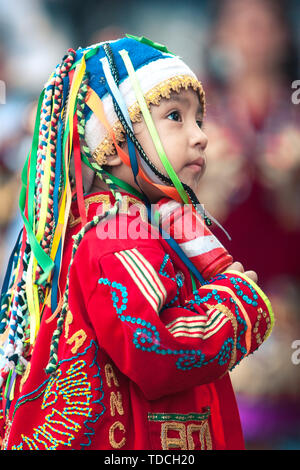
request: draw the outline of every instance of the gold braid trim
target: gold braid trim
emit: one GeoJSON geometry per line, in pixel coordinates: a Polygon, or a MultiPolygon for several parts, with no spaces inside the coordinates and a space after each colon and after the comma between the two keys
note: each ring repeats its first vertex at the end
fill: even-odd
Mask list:
{"type": "MultiPolygon", "coordinates": [[[[191,88],[199,93],[200,102],[203,109],[203,116],[205,113],[205,94],[201,83],[195,78],[185,75],[180,75],[166,80],[160,83],[145,94],[145,100],[150,110],[150,105],[159,105],[162,98],[170,99],[172,91],[178,93],[183,89],[191,88]]],[[[106,156],[112,155],[116,155],[116,149],[111,137],[107,134],[105,138],[101,142],[93,153],[93,157],[99,165],[103,165],[106,156]]],[[[117,143],[120,144],[126,140],[126,134],[123,126],[118,119],[112,128],[115,135],[117,143]]],[[[129,114],[132,122],[140,122],[142,118],[141,111],[138,102],[135,102],[129,109],[129,114]]]]}
{"type": "MultiPolygon", "coordinates": [[[[122,200],[119,211],[124,214],[130,214],[129,210],[131,205],[135,205],[139,210],[139,215],[144,223],[148,221],[148,219],[146,207],[141,201],[131,196],[123,195],[122,200]]],[[[85,205],[86,213],[88,213],[89,208],[90,204],[95,203],[103,203],[103,213],[107,211],[111,206],[110,198],[108,194],[96,194],[98,195],[91,196],[85,199],[84,203],[85,205]]],[[[81,222],[81,216],[75,218],[71,210],[70,209],[69,222],[69,226],[73,227],[81,222]]]]}
{"type": "Polygon", "coordinates": [[[227,306],[222,304],[213,305],[206,303],[205,302],[205,306],[206,306],[210,309],[216,309],[221,312],[225,314],[229,319],[231,322],[234,334],[234,339],[233,337],[234,342],[230,362],[226,372],[219,378],[221,378],[226,374],[228,370],[230,371],[236,361],[237,353],[236,345],[237,343],[237,335],[238,327],[237,320],[235,316],[227,306]]]}

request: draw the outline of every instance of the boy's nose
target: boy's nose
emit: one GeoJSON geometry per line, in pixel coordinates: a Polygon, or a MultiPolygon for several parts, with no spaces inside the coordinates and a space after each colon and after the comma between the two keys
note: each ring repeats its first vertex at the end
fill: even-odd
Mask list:
{"type": "Polygon", "coordinates": [[[200,146],[201,148],[201,150],[205,150],[207,146],[208,142],[208,137],[198,125],[196,122],[195,125],[193,127],[191,134],[191,145],[194,146],[200,146]]]}

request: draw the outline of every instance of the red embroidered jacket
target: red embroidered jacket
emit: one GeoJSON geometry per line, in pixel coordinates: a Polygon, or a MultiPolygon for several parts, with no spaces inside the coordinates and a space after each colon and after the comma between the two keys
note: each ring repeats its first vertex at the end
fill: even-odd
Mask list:
{"type": "MultiPolygon", "coordinates": [[[[159,237],[150,239],[151,226],[146,222],[136,226],[136,214],[129,214],[133,204],[140,203],[142,217],[145,206],[128,194],[124,194],[124,204],[116,217],[89,230],[80,243],[70,268],[68,309],[59,343],[57,373],[50,377],[44,371],[49,359],[50,344],[58,319],[50,320],[50,309],[46,305],[37,339],[32,351],[30,366],[23,377],[18,377],[2,436],[4,449],[131,449],[159,450],[164,449],[243,449],[244,445],[237,407],[228,372],[246,356],[256,350],[272,329],[273,315],[269,301],[259,287],[244,275],[237,272],[229,272],[217,276],[208,284],[193,290],[189,271],[165,240],[159,237]],[[112,235],[114,229],[116,238],[105,238],[105,232],[112,235]]],[[[74,206],[67,233],[60,288],[64,289],[70,263],[73,241],[72,236],[82,228],[74,206]]],[[[108,192],[86,197],[85,201],[89,220],[109,203],[111,196],[108,192]]]]}

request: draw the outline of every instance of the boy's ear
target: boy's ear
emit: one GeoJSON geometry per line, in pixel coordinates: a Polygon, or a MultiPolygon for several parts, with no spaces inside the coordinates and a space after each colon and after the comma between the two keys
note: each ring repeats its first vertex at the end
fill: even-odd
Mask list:
{"type": "MultiPolygon", "coordinates": [[[[118,166],[122,164],[123,162],[119,156],[117,152],[116,153],[107,157],[107,166],[118,166]]],[[[128,147],[127,142],[121,142],[120,146],[125,152],[126,153],[128,154],[128,147]]]]}

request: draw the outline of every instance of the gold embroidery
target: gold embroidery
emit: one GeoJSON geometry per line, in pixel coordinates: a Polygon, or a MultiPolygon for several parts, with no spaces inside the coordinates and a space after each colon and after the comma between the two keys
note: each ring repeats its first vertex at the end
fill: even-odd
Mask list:
{"type": "Polygon", "coordinates": [[[255,332],[255,337],[258,345],[262,344],[263,342],[267,337],[269,333],[269,331],[271,327],[270,318],[265,311],[261,308],[260,308],[256,311],[258,311],[257,319],[254,325],[253,332],[254,334],[255,332]],[[261,339],[261,335],[258,330],[259,329],[260,321],[262,318],[262,316],[265,320],[266,324],[266,330],[264,335],[261,339]]]}
{"type": "Polygon", "coordinates": [[[245,308],[239,298],[235,295],[231,289],[224,286],[214,284],[212,285],[206,285],[205,288],[211,290],[218,289],[218,291],[227,293],[234,301],[238,308],[240,309],[245,321],[246,321],[247,329],[245,333],[245,344],[247,352],[246,355],[248,355],[251,348],[251,333],[252,327],[250,319],[245,308]]]}
{"type": "Polygon", "coordinates": [[[137,208],[142,220],[145,222],[149,221],[148,220],[146,206],[135,198],[130,196],[126,196],[122,198],[122,200],[120,208],[120,212],[125,214],[129,213],[129,203],[133,203],[131,207],[134,206],[137,208]]]}
{"type": "Polygon", "coordinates": [[[162,449],[165,450],[172,449],[176,449],[187,450],[186,433],[185,424],[178,422],[163,422],[161,426],[161,437],[162,449]],[[167,434],[171,431],[178,432],[179,437],[171,437],[167,434]]]}
{"type": "Polygon", "coordinates": [[[24,384],[26,381],[30,373],[31,365],[31,364],[29,361],[26,367],[26,369],[23,376],[22,377],[20,381],[19,389],[20,393],[22,389],[24,384]]]}
{"type": "Polygon", "coordinates": [[[107,363],[105,366],[105,375],[107,384],[111,389],[112,384],[111,383],[111,379],[113,379],[114,385],[119,388],[119,384],[116,376],[111,364],[107,363]]]}
{"type": "Polygon", "coordinates": [[[195,445],[192,434],[194,432],[199,432],[199,439],[201,447],[201,450],[211,450],[212,448],[212,442],[209,427],[209,425],[207,421],[202,422],[204,423],[196,424],[189,424],[187,427],[187,434],[188,448],[189,450],[193,450],[195,449],[195,445]]]}
{"type": "Polygon", "coordinates": [[[28,437],[21,434],[21,436],[24,442],[29,448],[29,450],[39,450],[39,449],[34,439],[28,437]]]}
{"type": "MultiPolygon", "coordinates": [[[[120,213],[127,214],[129,213],[129,203],[131,203],[137,207],[139,211],[142,221],[147,222],[148,220],[146,206],[142,202],[135,198],[130,196],[124,195],[122,198],[122,202],[119,211],[120,213]]],[[[89,205],[93,203],[98,203],[103,202],[103,213],[107,211],[111,207],[110,199],[108,194],[99,194],[86,199],[85,202],[86,211],[88,212],[89,205]]],[[[70,213],[69,222],[70,227],[74,227],[81,222],[81,217],[75,218],[71,211],[70,213]]]]}
{"type": "Polygon", "coordinates": [[[261,344],[267,337],[271,328],[271,322],[270,318],[267,313],[267,312],[262,309],[263,308],[258,308],[257,311],[258,313],[257,320],[254,326],[253,332],[256,333],[255,337],[258,344],[261,344]],[[262,339],[260,333],[258,333],[259,324],[261,319],[261,315],[265,319],[266,325],[266,330],[264,335],[262,339]]]}
{"type": "Polygon", "coordinates": [[[199,437],[200,450],[212,449],[212,442],[209,425],[210,407],[206,407],[204,413],[191,412],[186,414],[170,413],[148,413],[148,420],[151,422],[161,423],[161,441],[162,449],[165,450],[178,448],[182,450],[195,450],[195,442],[193,437],[193,433],[197,432],[199,437]],[[195,421],[194,423],[186,424],[191,421],[195,421]]]}
{"type": "MultiPolygon", "coordinates": [[[[229,365],[227,370],[230,370],[235,363],[236,361],[236,356],[237,352],[236,348],[237,338],[237,330],[238,326],[237,324],[237,320],[233,313],[232,313],[228,307],[222,304],[212,305],[205,303],[206,306],[210,309],[216,309],[223,313],[230,319],[234,333],[234,344],[229,365]]],[[[224,374],[220,377],[220,378],[224,376],[224,374]]]]}
{"type": "MultiPolygon", "coordinates": [[[[49,414],[46,414],[41,424],[31,430],[31,436],[26,436],[20,433],[21,443],[12,446],[11,450],[23,450],[23,444],[26,444],[30,450],[41,448],[45,448],[45,450],[54,450],[60,445],[72,447],[71,443],[75,438],[74,433],[78,433],[83,424],[81,420],[77,420],[79,415],[88,419],[92,418],[93,412],[93,400],[92,385],[88,378],[88,373],[86,367],[90,368],[92,366],[87,366],[84,359],[78,359],[76,362],[72,361],[67,370],[62,371],[59,367],[54,377],[52,375],[45,388],[42,389],[43,399],[41,406],[41,410],[48,410],[49,414]],[[59,410],[55,406],[59,395],[63,401],[62,405],[59,410]]],[[[91,376],[95,377],[98,370],[98,368],[92,363],[94,372],[90,371],[91,376]]],[[[41,394],[33,396],[38,397],[42,395],[41,394]]],[[[94,350],[96,352],[96,346],[94,350]]]]}
{"type": "MultiPolygon", "coordinates": [[[[119,429],[124,435],[126,434],[125,426],[119,421],[114,422],[109,429],[109,440],[110,444],[113,448],[118,449],[124,446],[126,441],[125,435],[121,440],[116,442],[115,435],[115,430],[119,429]]],[[[124,415],[124,411],[122,401],[122,396],[120,392],[115,393],[114,391],[111,391],[110,396],[110,411],[111,417],[114,417],[117,411],[120,416],[124,415]]],[[[119,387],[119,384],[113,368],[111,364],[107,363],[104,368],[107,386],[111,389],[112,383],[117,387],[119,387]]]]}
{"type": "Polygon", "coordinates": [[[119,449],[125,445],[126,440],[125,436],[118,442],[116,441],[115,436],[115,430],[118,428],[124,435],[125,433],[125,428],[123,424],[121,422],[117,421],[116,422],[112,424],[109,430],[109,441],[111,446],[116,449],[119,449]]]}
{"type": "Polygon", "coordinates": [[[88,208],[90,204],[95,203],[103,202],[104,207],[104,211],[106,211],[110,206],[110,198],[108,194],[96,194],[98,195],[91,196],[86,199],[85,202],[86,207],[88,208]]]}
{"type": "MultiPolygon", "coordinates": [[[[108,194],[99,194],[86,198],[84,202],[87,214],[90,204],[94,203],[98,203],[102,202],[103,204],[103,212],[107,211],[110,207],[110,198],[108,194]]],[[[69,219],[69,223],[70,227],[73,227],[77,225],[81,221],[81,217],[75,218],[71,211],[70,212],[69,219]]]]}
{"type": "Polygon", "coordinates": [[[111,416],[115,416],[116,409],[119,415],[123,415],[124,413],[122,402],[122,396],[120,392],[118,390],[117,395],[115,392],[111,392],[110,399],[110,406],[111,416]]]}
{"type": "Polygon", "coordinates": [[[69,334],[69,328],[73,321],[73,316],[70,310],[67,313],[65,321],[65,338],[68,338],[69,334]]]}
{"type": "Polygon", "coordinates": [[[77,350],[82,346],[85,341],[87,337],[87,335],[83,329],[81,329],[72,335],[72,337],[67,340],[67,344],[71,345],[71,344],[75,342],[75,344],[71,350],[72,354],[76,354],[77,350]]]}
{"type": "Polygon", "coordinates": [[[266,341],[265,340],[268,336],[270,332],[270,331],[272,328],[271,320],[269,316],[268,317],[266,312],[263,312],[263,316],[265,317],[266,321],[266,323],[267,327],[262,341],[266,341]]]}
{"type": "Polygon", "coordinates": [[[98,164],[98,165],[102,167],[103,166],[107,165],[108,162],[107,159],[106,155],[98,155],[97,149],[94,153],[93,157],[94,157],[98,164]]]}
{"type": "Polygon", "coordinates": [[[255,337],[258,345],[262,343],[262,339],[261,338],[260,333],[258,333],[258,330],[261,317],[261,316],[260,312],[257,316],[257,319],[254,325],[253,332],[254,334],[255,332],[255,337]]]}
{"type": "MultiPolygon", "coordinates": [[[[203,115],[205,112],[205,94],[201,84],[198,80],[190,76],[181,75],[176,77],[173,77],[162,82],[150,90],[145,95],[145,100],[149,109],[151,104],[154,105],[159,105],[162,98],[170,98],[171,92],[174,91],[179,93],[181,89],[187,89],[190,87],[199,92],[200,99],[203,110],[203,115]]],[[[113,141],[109,135],[107,135],[98,146],[94,152],[92,157],[96,160],[105,155],[113,155],[117,152],[113,141]]],[[[125,131],[119,120],[113,125],[112,129],[115,135],[116,140],[118,144],[125,141],[125,131]]],[[[129,109],[129,114],[132,122],[137,122],[141,121],[141,112],[138,104],[136,101],[129,109]]]]}
{"type": "MultiPolygon", "coordinates": [[[[171,79],[167,79],[156,86],[149,91],[145,95],[145,100],[149,109],[150,109],[150,105],[159,105],[162,98],[169,99],[173,91],[179,93],[183,89],[187,90],[189,87],[199,92],[199,96],[200,98],[203,111],[203,115],[205,112],[205,96],[204,91],[200,82],[196,79],[190,76],[180,75],[171,79]]],[[[140,108],[137,101],[130,107],[129,112],[132,122],[139,122],[141,119],[141,113],[140,108]]]]}
{"type": "MultiPolygon", "coordinates": [[[[111,137],[108,135],[106,135],[100,144],[93,153],[93,157],[99,165],[101,161],[102,156],[108,156],[117,154],[116,148],[111,137]]],[[[126,140],[126,134],[123,126],[119,120],[113,127],[113,131],[116,139],[117,144],[119,145],[126,140]]]]}

